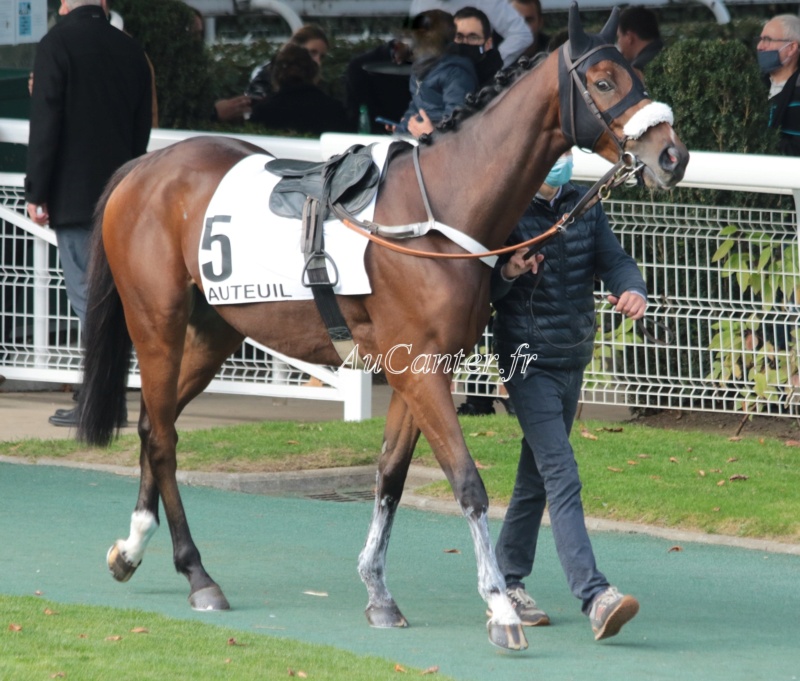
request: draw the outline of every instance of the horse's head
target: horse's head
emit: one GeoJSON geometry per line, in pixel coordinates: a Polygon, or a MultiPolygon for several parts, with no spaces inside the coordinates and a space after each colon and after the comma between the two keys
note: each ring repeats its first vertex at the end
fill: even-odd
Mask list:
{"type": "Polygon", "coordinates": [[[616,7],[602,31],[595,35],[587,34],[582,28],[577,3],[573,2],[570,8],[568,31],[570,40],[559,49],[559,92],[562,132],[569,144],[589,149],[612,162],[624,159],[629,167],[636,167],[647,185],[662,188],[672,187],[682,179],[689,157],[688,151],[672,128],[672,112],[668,105],[651,101],[642,82],[625,59],[614,46],[619,11],[616,7]]]}

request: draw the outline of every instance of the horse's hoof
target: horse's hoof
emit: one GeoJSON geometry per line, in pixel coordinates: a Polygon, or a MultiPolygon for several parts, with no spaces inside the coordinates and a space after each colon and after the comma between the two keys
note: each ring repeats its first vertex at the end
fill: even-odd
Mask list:
{"type": "Polygon", "coordinates": [[[401,628],[408,627],[408,622],[395,603],[391,605],[381,607],[369,606],[365,611],[369,625],[376,628],[390,628],[397,627],[401,628]]]}
{"type": "Polygon", "coordinates": [[[489,621],[487,626],[490,642],[494,645],[504,649],[521,651],[527,649],[528,644],[521,624],[501,624],[489,621]]]}
{"type": "Polygon", "coordinates": [[[107,554],[107,564],[114,579],[120,582],[126,582],[131,578],[140,564],[139,562],[135,565],[131,563],[124,557],[120,548],[120,544],[122,540],[118,540],[109,550],[107,554]]]}
{"type": "Polygon", "coordinates": [[[217,584],[201,589],[189,595],[189,601],[192,608],[197,611],[207,611],[230,610],[230,605],[219,586],[217,584]]]}

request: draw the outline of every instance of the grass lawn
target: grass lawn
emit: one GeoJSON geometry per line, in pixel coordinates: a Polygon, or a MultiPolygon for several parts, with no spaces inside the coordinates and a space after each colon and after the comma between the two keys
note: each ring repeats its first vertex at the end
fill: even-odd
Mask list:
{"type": "MultiPolygon", "coordinates": [[[[778,439],[752,436],[732,439],[725,435],[657,429],[633,423],[580,422],[574,426],[572,440],[584,484],[583,497],[587,515],[717,533],[800,542],[800,450],[778,439]]],[[[180,433],[179,466],[187,470],[246,471],[271,471],[375,464],[382,440],[383,418],[358,423],[332,422],[313,423],[271,422],[180,433]]],[[[511,497],[521,434],[517,421],[503,414],[493,416],[460,418],[467,443],[478,464],[492,502],[505,503],[511,497]]],[[[74,442],[32,440],[0,444],[0,454],[33,458],[50,457],[128,465],[138,465],[138,437],[125,435],[108,450],[87,450],[74,442]]],[[[437,466],[430,449],[423,437],[414,458],[418,464],[437,466]]],[[[451,496],[449,487],[444,483],[423,487],[422,494],[451,496]]]]}
{"type": "MultiPolygon", "coordinates": [[[[404,666],[398,669],[395,662],[375,657],[365,657],[330,647],[234,630],[201,623],[168,619],[160,615],[138,611],[52,603],[35,597],[0,596],[0,679],[18,681],[65,678],[86,681],[163,681],[174,679],[205,681],[227,679],[238,681],[289,678],[305,678],[323,681],[361,681],[396,680],[403,670],[417,677],[424,671],[404,666]]],[[[450,679],[436,673],[436,679],[450,679]]]]}

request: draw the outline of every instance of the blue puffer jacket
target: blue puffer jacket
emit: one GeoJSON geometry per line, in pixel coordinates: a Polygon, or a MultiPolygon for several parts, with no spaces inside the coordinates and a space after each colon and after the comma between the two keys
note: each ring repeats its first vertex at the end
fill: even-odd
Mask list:
{"type": "Polygon", "coordinates": [[[451,54],[444,54],[427,70],[422,75],[412,74],[410,78],[410,86],[411,102],[398,127],[396,132],[408,133],[408,123],[412,115],[417,115],[420,109],[424,109],[432,122],[436,125],[457,107],[463,104],[466,95],[478,89],[478,77],[473,63],[465,57],[451,54]]]}
{"type": "MultiPolygon", "coordinates": [[[[511,255],[499,259],[492,276],[491,296],[496,310],[493,331],[500,367],[508,371],[511,364],[511,355],[523,343],[528,343],[531,348],[519,350],[520,354],[538,354],[534,365],[540,368],[583,369],[591,359],[596,326],[594,301],[595,277],[601,278],[608,292],[618,295],[631,289],[646,295],[646,286],[635,261],[625,252],[611,229],[601,205],[597,203],[564,232],[551,239],[542,249],[544,271],[537,287],[535,276],[528,272],[512,282],[504,281],[499,270],[511,255]]],[[[586,192],[586,188],[566,183],[553,206],[537,197],[532,201],[508,241],[509,245],[522,242],[544,232],[565,213],[569,212],[586,192]]]]}

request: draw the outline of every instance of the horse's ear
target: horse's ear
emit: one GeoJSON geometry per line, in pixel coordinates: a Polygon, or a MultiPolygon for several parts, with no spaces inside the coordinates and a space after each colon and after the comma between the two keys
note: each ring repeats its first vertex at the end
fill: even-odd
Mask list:
{"type": "Polygon", "coordinates": [[[568,23],[568,34],[570,58],[575,59],[584,53],[590,47],[591,41],[584,31],[582,25],[577,2],[573,1],[570,5],[568,23]]]}
{"type": "Polygon", "coordinates": [[[611,14],[605,25],[599,35],[603,40],[604,44],[615,44],[617,39],[617,29],[619,21],[619,15],[620,11],[619,6],[615,6],[613,9],[611,14]]]}

